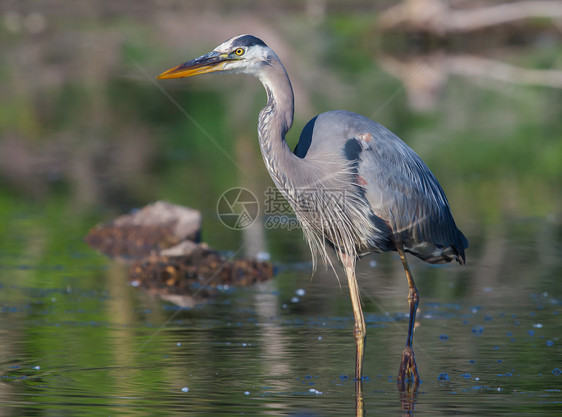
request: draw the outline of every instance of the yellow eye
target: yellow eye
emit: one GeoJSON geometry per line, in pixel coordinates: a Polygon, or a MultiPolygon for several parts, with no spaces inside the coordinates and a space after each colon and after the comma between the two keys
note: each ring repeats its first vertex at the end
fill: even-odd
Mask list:
{"type": "Polygon", "coordinates": [[[238,56],[242,56],[245,52],[246,51],[242,48],[238,48],[233,52],[238,56]]]}

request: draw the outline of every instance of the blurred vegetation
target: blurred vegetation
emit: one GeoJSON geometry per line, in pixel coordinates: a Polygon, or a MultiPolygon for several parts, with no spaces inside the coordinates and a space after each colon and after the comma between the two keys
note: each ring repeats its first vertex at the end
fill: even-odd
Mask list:
{"type": "MultiPolygon", "coordinates": [[[[223,229],[213,214],[218,196],[229,187],[245,185],[261,196],[270,182],[262,163],[255,135],[256,116],[265,99],[258,83],[235,77],[214,77],[155,84],[154,75],[210,48],[222,34],[209,32],[203,20],[190,14],[198,5],[169,4],[135,9],[132,15],[120,14],[120,6],[93,6],[88,12],[75,10],[66,16],[56,14],[57,1],[39,7],[9,2],[4,5],[1,46],[5,57],[0,67],[6,81],[0,89],[0,194],[13,202],[15,216],[23,206],[49,205],[52,198],[83,221],[106,217],[162,198],[201,209],[206,215],[204,229],[211,243],[226,249],[235,247],[240,234],[223,229]],[[243,167],[243,172],[217,148],[217,144],[243,167]],[[159,88],[166,90],[182,111],[159,88]],[[199,32],[210,37],[193,37],[199,32]]],[[[489,80],[446,75],[430,110],[420,111],[411,107],[406,89],[413,85],[379,65],[394,48],[397,55],[416,57],[448,53],[447,46],[410,34],[403,40],[395,33],[380,33],[370,5],[359,2],[341,11],[338,3],[325,3],[323,13],[300,9],[296,3],[286,3],[276,24],[270,24],[271,15],[280,11],[268,2],[252,16],[241,16],[253,3],[203,12],[225,26],[220,32],[254,31],[278,46],[295,84],[297,96],[295,131],[316,113],[340,107],[372,116],[398,134],[424,158],[440,180],[449,197],[458,223],[474,226],[474,234],[509,219],[550,216],[559,222],[561,202],[562,152],[561,89],[502,83],[489,80]]],[[[524,67],[551,70],[560,66],[562,49],[542,20],[528,34],[527,42],[508,40],[491,48],[485,37],[479,34],[483,55],[524,67]]],[[[292,132],[288,140],[294,146],[298,132],[292,132]]],[[[383,10],[389,3],[381,2],[373,10],[383,10]]],[[[454,53],[464,44],[451,42],[454,53]]]]}

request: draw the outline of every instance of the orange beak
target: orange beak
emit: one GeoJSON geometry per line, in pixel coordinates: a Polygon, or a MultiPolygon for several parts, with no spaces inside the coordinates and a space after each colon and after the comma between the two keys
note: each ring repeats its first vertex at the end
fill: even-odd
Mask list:
{"type": "Polygon", "coordinates": [[[223,70],[224,66],[229,60],[227,54],[222,54],[216,51],[212,51],[202,56],[184,63],[176,67],[170,69],[164,72],[157,77],[159,79],[169,79],[186,77],[223,70]]]}

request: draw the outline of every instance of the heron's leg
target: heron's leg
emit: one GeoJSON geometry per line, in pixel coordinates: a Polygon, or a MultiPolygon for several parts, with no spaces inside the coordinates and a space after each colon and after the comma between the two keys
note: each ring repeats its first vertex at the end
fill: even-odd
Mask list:
{"type": "Polygon", "coordinates": [[[409,321],[408,334],[405,347],[402,353],[401,363],[397,380],[400,387],[404,390],[404,385],[406,381],[406,377],[410,375],[414,383],[414,389],[417,389],[420,381],[415,360],[415,356],[413,350],[413,336],[416,313],[418,308],[419,298],[418,292],[404,252],[402,248],[398,247],[397,249],[405,271],[408,282],[409,290],[408,298],[409,308],[409,321]]]}
{"type": "Polygon", "coordinates": [[[340,255],[344,265],[349,287],[355,321],[354,330],[354,335],[356,343],[356,366],[355,373],[356,389],[360,385],[362,377],[362,368],[364,352],[364,348],[366,333],[366,328],[360,300],[360,295],[355,272],[355,260],[343,254],[340,255]]]}
{"type": "Polygon", "coordinates": [[[364,415],[364,406],[362,388],[362,371],[365,341],[366,337],[366,328],[362,310],[358,285],[355,272],[355,259],[349,257],[344,254],[340,254],[345,270],[348,281],[354,316],[354,334],[356,346],[355,388],[356,410],[356,417],[360,417],[364,415]]]}

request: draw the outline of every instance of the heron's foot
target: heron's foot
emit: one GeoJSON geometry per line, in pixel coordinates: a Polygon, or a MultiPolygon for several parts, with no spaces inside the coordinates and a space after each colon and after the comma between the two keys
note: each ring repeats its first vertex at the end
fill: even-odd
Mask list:
{"type": "Polygon", "coordinates": [[[400,367],[397,379],[398,384],[401,391],[408,389],[408,391],[412,390],[416,391],[420,383],[420,380],[415,360],[415,356],[413,350],[410,346],[406,346],[402,354],[400,367]]]}

